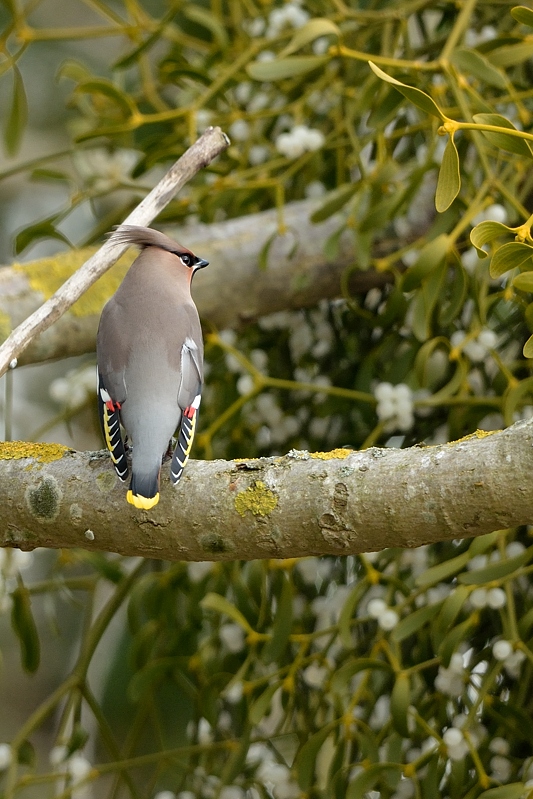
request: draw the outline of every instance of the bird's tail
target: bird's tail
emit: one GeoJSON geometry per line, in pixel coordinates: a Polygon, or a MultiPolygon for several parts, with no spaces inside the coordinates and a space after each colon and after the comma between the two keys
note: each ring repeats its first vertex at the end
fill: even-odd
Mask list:
{"type": "Polygon", "coordinates": [[[127,501],[137,508],[147,510],[156,505],[159,501],[159,480],[160,468],[149,474],[145,473],[141,474],[133,472],[129,491],[127,493],[127,501]]]}

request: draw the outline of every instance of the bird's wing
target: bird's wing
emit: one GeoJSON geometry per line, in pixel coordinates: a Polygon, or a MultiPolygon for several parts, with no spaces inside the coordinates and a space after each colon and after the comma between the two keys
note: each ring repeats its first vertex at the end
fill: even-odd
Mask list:
{"type": "Polygon", "coordinates": [[[121,404],[126,400],[126,387],[124,377],[124,371],[117,365],[120,360],[116,351],[117,341],[120,345],[120,337],[115,335],[115,315],[112,301],[104,307],[102,314],[97,338],[98,384],[98,412],[103,436],[113,462],[116,473],[123,482],[127,479],[129,471],[120,426],[120,414],[121,404]]]}
{"type": "Polygon", "coordinates": [[[171,481],[175,486],[181,477],[191,450],[195,432],[198,412],[201,399],[202,377],[202,370],[199,351],[193,340],[188,338],[182,346],[181,369],[181,381],[178,393],[178,404],[182,410],[181,422],[178,437],[171,464],[171,481]]]}
{"type": "Polygon", "coordinates": [[[112,398],[112,395],[108,392],[102,375],[99,372],[98,379],[98,409],[100,422],[104,439],[111,456],[112,461],[116,472],[119,478],[123,481],[127,479],[129,471],[127,461],[125,449],[121,433],[120,424],[120,403],[112,398]]]}
{"type": "Polygon", "coordinates": [[[181,378],[177,398],[179,406],[183,412],[193,403],[197,395],[201,394],[202,377],[201,355],[195,342],[192,338],[187,337],[181,348],[181,359],[180,368],[181,378]]]}

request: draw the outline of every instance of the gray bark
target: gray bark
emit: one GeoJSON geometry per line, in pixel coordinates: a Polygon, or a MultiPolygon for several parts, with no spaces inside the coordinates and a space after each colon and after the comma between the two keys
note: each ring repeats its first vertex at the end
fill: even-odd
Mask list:
{"type": "Polygon", "coordinates": [[[533,422],[527,421],[493,434],[478,434],[450,444],[401,450],[376,448],[361,452],[336,451],[319,457],[295,451],[283,457],[241,461],[190,461],[180,484],[172,489],[168,479],[168,463],[164,465],[160,501],[151,511],[139,511],[126,503],[126,487],[117,480],[107,453],[58,452],[58,459],[50,461],[50,445],[0,444],[0,545],[31,549],[38,547],[81,547],[170,560],[216,560],[295,557],[326,554],[345,555],[395,546],[412,547],[443,540],[473,536],[533,522],[533,422]],[[33,447],[33,457],[20,460],[25,447],[33,447]]]}
{"type": "MultiPolygon", "coordinates": [[[[239,326],[274,311],[313,306],[322,298],[332,299],[341,296],[341,278],[345,268],[356,264],[357,257],[353,233],[341,236],[338,254],[333,258],[324,255],[324,244],[341,224],[338,218],[331,218],[321,224],[312,224],[309,218],[318,201],[303,201],[286,206],[283,218],[289,231],[285,236],[275,238],[279,220],[276,210],[272,210],[216,224],[167,229],[167,233],[211,262],[210,266],[195,278],[193,292],[203,322],[221,329],[239,326]],[[269,250],[266,270],[259,267],[261,252],[271,237],[275,237],[269,250]]],[[[32,363],[94,351],[99,315],[105,296],[96,312],[68,311],[51,327],[33,340],[19,358],[19,364],[32,363]]],[[[31,264],[0,269],[0,317],[11,321],[6,325],[12,329],[41,307],[44,297],[41,291],[33,290],[30,283],[33,268],[31,264]]],[[[390,282],[390,275],[368,272],[353,272],[350,284],[350,291],[359,292],[390,282]]],[[[72,272],[79,266],[80,258],[77,252],[72,259],[72,272]]],[[[60,263],[68,261],[70,254],[62,253],[58,257],[60,263]]]]}

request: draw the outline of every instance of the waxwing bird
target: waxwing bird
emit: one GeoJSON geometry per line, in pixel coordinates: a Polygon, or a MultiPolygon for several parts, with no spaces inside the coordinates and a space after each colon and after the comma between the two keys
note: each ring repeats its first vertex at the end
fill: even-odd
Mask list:
{"type": "Polygon", "coordinates": [[[111,235],[116,243],[137,245],[141,250],[118,289],[103,309],[97,334],[98,406],[103,435],[117,474],[123,482],[127,479],[129,471],[126,449],[121,432],[121,423],[132,446],[131,483],[126,499],[137,508],[149,509],[159,502],[159,482],[162,462],[174,434],[178,431],[170,468],[172,484],[178,484],[191,449],[201,397],[203,374],[203,342],[199,316],[190,291],[193,273],[209,264],[160,232],[149,228],[123,225],[111,235]]]}

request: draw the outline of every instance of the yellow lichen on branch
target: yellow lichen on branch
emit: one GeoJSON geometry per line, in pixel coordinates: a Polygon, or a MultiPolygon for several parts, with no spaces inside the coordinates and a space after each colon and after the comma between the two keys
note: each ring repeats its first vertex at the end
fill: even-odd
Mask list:
{"type": "Polygon", "coordinates": [[[25,459],[34,459],[41,463],[46,463],[61,459],[65,454],[71,451],[68,447],[60,444],[50,443],[35,443],[20,441],[9,441],[7,442],[0,442],[0,460],[25,459]]]}
{"type": "Polygon", "coordinates": [[[8,337],[12,330],[12,326],[11,317],[7,313],[0,311],[0,341],[4,341],[8,337]]]}
{"type": "Polygon", "coordinates": [[[350,449],[341,448],[337,448],[327,452],[319,452],[309,453],[309,457],[315,459],[327,460],[334,459],[343,459],[347,457],[354,452],[350,449]]]}
{"type": "MultiPolygon", "coordinates": [[[[24,264],[16,264],[12,267],[26,277],[31,288],[42,295],[45,300],[49,299],[63,284],[87,259],[95,250],[90,247],[78,250],[73,250],[24,264]]],[[[122,256],[116,264],[97,280],[71,308],[70,312],[75,316],[82,317],[99,314],[108,298],[116,291],[136,254],[134,250],[130,251],[122,256]]]]}
{"type": "Polygon", "coordinates": [[[494,434],[501,431],[495,430],[485,430],[477,429],[477,430],[460,438],[453,441],[449,442],[448,441],[449,445],[453,445],[474,439],[480,439],[494,434]]]}
{"type": "Polygon", "coordinates": [[[306,450],[299,450],[293,449],[288,452],[286,456],[278,458],[279,461],[283,460],[283,457],[299,460],[318,459],[323,460],[344,459],[354,452],[354,450],[345,448],[338,448],[325,452],[313,452],[311,453],[306,450]]]}
{"type": "Polygon", "coordinates": [[[254,484],[238,494],[235,499],[235,507],[240,516],[244,516],[248,510],[255,516],[267,516],[277,507],[278,500],[275,494],[261,481],[255,481],[254,484]]]}

